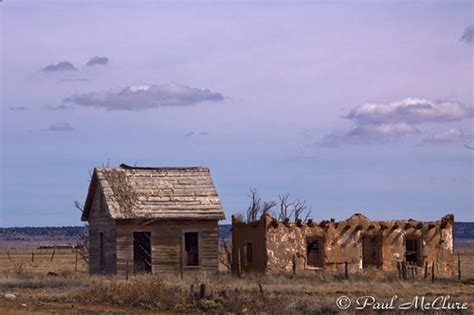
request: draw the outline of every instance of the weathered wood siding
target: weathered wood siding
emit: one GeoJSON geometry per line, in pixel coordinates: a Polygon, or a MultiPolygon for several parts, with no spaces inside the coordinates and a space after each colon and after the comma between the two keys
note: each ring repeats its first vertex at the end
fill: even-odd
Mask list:
{"type": "Polygon", "coordinates": [[[97,273],[108,274],[116,272],[116,226],[115,221],[109,218],[105,205],[104,199],[99,187],[98,186],[91,208],[91,212],[89,216],[89,273],[97,273]],[[103,233],[103,264],[100,263],[100,233],[103,233]]]}
{"type": "Polygon", "coordinates": [[[183,236],[185,232],[199,232],[199,255],[200,263],[198,267],[183,267],[184,272],[195,271],[218,272],[218,225],[217,220],[203,220],[199,221],[195,220],[185,221],[174,220],[158,221],[155,223],[143,226],[144,220],[116,220],[117,242],[117,273],[122,274],[126,273],[127,265],[129,274],[133,272],[133,232],[151,232],[152,246],[152,273],[176,272],[180,272],[182,264],[183,250],[184,246],[183,236]]]}

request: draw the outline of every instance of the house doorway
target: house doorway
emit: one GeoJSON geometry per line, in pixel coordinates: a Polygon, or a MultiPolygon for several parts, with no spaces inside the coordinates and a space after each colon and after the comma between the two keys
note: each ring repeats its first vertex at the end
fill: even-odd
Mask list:
{"type": "Polygon", "coordinates": [[[133,232],[133,269],[134,273],[152,272],[152,268],[151,243],[151,232],[133,232]]]}
{"type": "Polygon", "coordinates": [[[382,244],[380,235],[364,235],[362,239],[362,264],[364,269],[370,266],[379,267],[381,266],[381,248],[382,244]]]}

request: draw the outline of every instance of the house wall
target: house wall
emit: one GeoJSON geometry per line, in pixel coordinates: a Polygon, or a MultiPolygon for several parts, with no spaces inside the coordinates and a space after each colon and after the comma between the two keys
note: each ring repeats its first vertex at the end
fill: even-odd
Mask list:
{"type": "Polygon", "coordinates": [[[239,267],[238,263],[240,260],[240,270],[243,272],[263,272],[265,271],[267,259],[266,254],[265,239],[267,227],[266,226],[267,222],[263,216],[261,220],[248,224],[239,222],[232,216],[232,250],[233,272],[237,274],[239,267]],[[244,247],[246,243],[252,243],[252,261],[246,264],[245,260],[244,247]]]}
{"type": "Polygon", "coordinates": [[[95,274],[95,273],[108,274],[116,272],[116,226],[115,221],[109,218],[105,206],[104,198],[98,186],[91,207],[91,211],[89,217],[88,234],[89,232],[89,272],[95,274]],[[103,233],[103,265],[100,264],[100,233],[103,233]]]}
{"type": "Polygon", "coordinates": [[[199,243],[200,267],[184,267],[183,272],[203,271],[210,272],[218,272],[218,225],[217,220],[207,220],[203,221],[191,220],[187,221],[183,220],[179,221],[175,220],[159,221],[147,225],[143,225],[147,221],[139,220],[117,220],[117,274],[125,274],[128,266],[128,272],[133,273],[133,232],[151,232],[152,262],[152,273],[173,272],[180,273],[182,264],[183,238],[185,232],[199,232],[199,243]]]}
{"type": "MultiPolygon", "coordinates": [[[[430,270],[433,263],[435,264],[435,275],[440,276],[451,276],[453,272],[453,215],[444,216],[441,221],[426,223],[412,220],[396,221],[370,221],[365,216],[358,214],[346,220],[338,222],[330,221],[324,221],[318,224],[287,224],[273,220],[270,216],[265,216],[257,223],[251,223],[233,222],[233,236],[238,240],[237,247],[241,247],[241,239],[252,238],[257,244],[259,239],[264,241],[265,262],[263,270],[268,273],[285,272],[292,271],[294,262],[296,271],[321,268],[307,266],[306,259],[306,237],[319,237],[323,238],[324,270],[343,272],[347,261],[349,272],[361,271],[363,267],[363,235],[378,236],[381,243],[380,250],[376,249],[380,259],[379,268],[387,272],[397,272],[397,263],[405,261],[405,238],[418,238],[421,246],[418,265],[421,269],[427,261],[430,270]],[[256,231],[265,226],[265,235],[248,233],[251,226],[256,231]]],[[[261,271],[260,265],[254,270],[261,271]]],[[[235,257],[236,250],[233,251],[235,257]]]]}

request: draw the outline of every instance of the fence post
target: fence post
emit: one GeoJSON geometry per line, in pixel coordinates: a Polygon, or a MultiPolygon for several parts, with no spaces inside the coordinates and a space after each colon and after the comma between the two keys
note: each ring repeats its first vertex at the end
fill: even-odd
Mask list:
{"type": "Polygon", "coordinates": [[[433,260],[432,265],[432,276],[431,274],[432,278],[432,283],[435,279],[435,264],[433,260]]]}
{"type": "Polygon", "coordinates": [[[129,270],[129,260],[127,257],[126,264],[126,279],[128,282],[129,270]]]}
{"type": "Polygon", "coordinates": [[[78,253],[76,248],[75,250],[75,272],[77,272],[78,268],[78,253]]]}
{"type": "Polygon", "coordinates": [[[292,259],[292,267],[293,275],[297,274],[296,273],[296,256],[297,255],[293,254],[292,259]]]}
{"type": "Polygon", "coordinates": [[[407,271],[406,262],[404,261],[403,260],[401,264],[402,270],[402,277],[404,280],[407,279],[407,271]]]}
{"type": "Polygon", "coordinates": [[[348,263],[346,260],[344,264],[345,266],[345,279],[348,279],[349,278],[348,273],[348,263]]]}
{"type": "Polygon", "coordinates": [[[399,278],[400,279],[402,279],[401,262],[400,261],[397,261],[397,267],[399,278]]]}
{"type": "Polygon", "coordinates": [[[200,299],[204,299],[206,295],[206,286],[203,282],[200,286],[200,290],[199,297],[200,299]]]}
{"type": "Polygon", "coordinates": [[[34,252],[32,252],[32,255],[31,262],[34,262],[34,252]]]}
{"type": "Polygon", "coordinates": [[[428,271],[428,261],[425,261],[424,272],[424,279],[428,278],[427,277],[428,271]]]}
{"type": "Polygon", "coordinates": [[[241,263],[240,250],[238,247],[237,252],[237,272],[239,279],[241,276],[242,271],[241,267],[241,263]]]}
{"type": "Polygon", "coordinates": [[[458,252],[458,280],[461,280],[461,263],[460,252],[458,252]]]}
{"type": "Polygon", "coordinates": [[[53,250],[50,260],[50,262],[52,262],[55,254],[56,247],[54,247],[53,250]]]}

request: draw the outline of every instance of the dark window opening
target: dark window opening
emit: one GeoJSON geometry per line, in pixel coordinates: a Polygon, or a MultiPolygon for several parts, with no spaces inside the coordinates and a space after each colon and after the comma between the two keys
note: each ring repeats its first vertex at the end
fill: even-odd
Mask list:
{"type": "Polygon", "coordinates": [[[323,239],[319,237],[311,237],[313,238],[308,238],[306,239],[307,249],[307,265],[313,267],[323,267],[324,265],[323,239]]]}
{"type": "Polygon", "coordinates": [[[104,237],[103,232],[100,232],[99,235],[99,264],[100,268],[103,268],[104,266],[104,237]]]}
{"type": "Polygon", "coordinates": [[[244,261],[245,265],[248,265],[252,263],[253,259],[253,254],[252,243],[248,242],[244,244],[244,261]]]}
{"type": "Polygon", "coordinates": [[[135,273],[146,272],[151,272],[152,268],[151,243],[151,232],[133,232],[133,269],[135,273]]]}
{"type": "Polygon", "coordinates": [[[416,238],[407,238],[405,241],[405,257],[406,263],[413,264],[417,264],[419,263],[420,253],[420,240],[416,238]]]}
{"type": "Polygon", "coordinates": [[[381,263],[381,236],[376,236],[366,235],[362,237],[362,256],[363,258],[362,263],[364,269],[370,266],[380,267],[381,263]]]}
{"type": "Polygon", "coordinates": [[[199,266],[199,258],[198,237],[198,233],[196,232],[186,232],[184,236],[184,240],[185,260],[185,265],[188,266],[199,266]]]}

